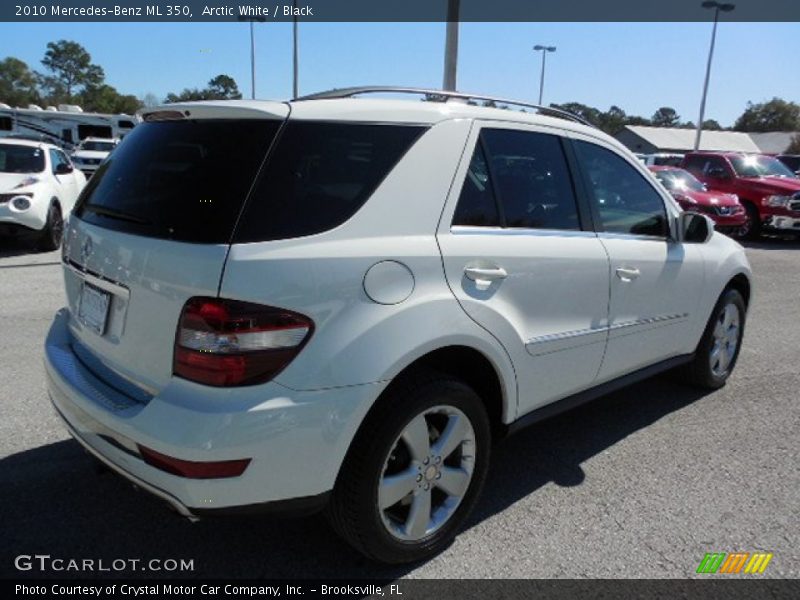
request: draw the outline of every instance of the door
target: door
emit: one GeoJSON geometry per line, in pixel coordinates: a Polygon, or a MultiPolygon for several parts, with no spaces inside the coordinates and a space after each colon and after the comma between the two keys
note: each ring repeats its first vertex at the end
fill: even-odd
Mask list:
{"type": "Polygon", "coordinates": [[[437,233],[447,280],[463,309],[478,323],[501,342],[511,357],[517,376],[520,415],[590,386],[598,373],[606,341],[609,285],[608,257],[588,221],[588,210],[579,210],[580,199],[571,176],[563,140],[550,129],[477,122],[467,145],[467,155],[459,170],[437,233]]]}
{"type": "Polygon", "coordinates": [[[585,140],[575,140],[575,152],[584,175],[599,237],[610,258],[610,301],[607,348],[597,383],[609,380],[665,359],[694,350],[686,344],[696,337],[694,318],[701,298],[704,276],[704,265],[699,245],[678,243],[671,235],[670,220],[674,214],[662,195],[640,169],[612,148],[585,140]]]}

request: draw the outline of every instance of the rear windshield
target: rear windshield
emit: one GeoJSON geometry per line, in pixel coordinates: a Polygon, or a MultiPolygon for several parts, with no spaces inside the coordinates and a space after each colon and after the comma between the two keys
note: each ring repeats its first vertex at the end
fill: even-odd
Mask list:
{"type": "Polygon", "coordinates": [[[331,123],[302,121],[289,121],[269,158],[265,169],[243,214],[235,239],[239,243],[266,241],[310,235],[331,229],[345,222],[361,207],[404,154],[425,129],[421,126],[385,124],[331,123]]]}
{"type": "Polygon", "coordinates": [[[228,243],[245,199],[251,185],[281,122],[273,120],[186,120],[140,124],[131,132],[89,181],[74,212],[79,219],[110,229],[151,237],[201,243],[228,243]]]}
{"type": "Polygon", "coordinates": [[[0,172],[5,173],[38,173],[43,171],[45,167],[44,151],[37,147],[3,144],[0,147],[0,172]]]}

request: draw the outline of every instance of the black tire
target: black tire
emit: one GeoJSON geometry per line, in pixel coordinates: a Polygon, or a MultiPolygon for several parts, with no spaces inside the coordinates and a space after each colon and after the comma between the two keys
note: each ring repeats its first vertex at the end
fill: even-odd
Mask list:
{"type": "Polygon", "coordinates": [[[739,354],[746,321],[746,306],[743,298],[739,291],[729,288],[723,292],[715,306],[696,351],[694,359],[681,371],[685,378],[691,383],[699,387],[710,389],[717,389],[723,387],[735,367],[739,354]],[[715,329],[724,317],[724,312],[728,306],[732,306],[738,313],[738,327],[735,348],[726,368],[720,372],[712,367],[712,361],[711,354],[718,340],[715,337],[715,329]]]}
{"type": "Polygon", "coordinates": [[[748,201],[742,201],[748,218],[747,223],[740,228],[739,233],[737,237],[746,240],[754,241],[759,239],[761,235],[761,222],[759,213],[757,207],[752,203],[748,201]]]}
{"type": "Polygon", "coordinates": [[[47,221],[45,226],[40,235],[37,245],[38,249],[44,251],[52,251],[59,248],[62,240],[64,227],[63,218],[59,205],[55,202],[52,202],[48,211],[47,221]]]}
{"type": "MultiPolygon", "coordinates": [[[[393,564],[407,563],[429,558],[444,549],[452,540],[472,510],[481,491],[488,471],[491,437],[489,421],[485,407],[479,396],[463,382],[431,371],[419,371],[392,383],[365,420],[353,442],[340,472],[327,511],[328,518],[335,530],[356,549],[373,560],[393,564]],[[415,489],[397,503],[385,510],[379,509],[379,489],[382,478],[398,458],[406,444],[399,438],[410,424],[422,414],[428,426],[432,453],[436,447],[436,425],[430,424],[443,415],[425,413],[443,409],[457,411],[461,420],[465,415],[475,435],[471,477],[465,491],[447,519],[417,539],[405,540],[399,538],[400,532],[391,533],[393,527],[410,528],[412,503],[423,486],[430,486],[429,498],[443,494],[434,480],[440,477],[429,473],[431,466],[425,467],[411,460],[411,451],[408,445],[407,464],[399,466],[403,473],[417,468],[426,475],[416,475],[415,489]],[[405,525],[391,520],[390,510],[402,510],[404,501],[408,516],[405,525]]],[[[468,441],[452,454],[442,455],[441,470],[458,453],[458,460],[471,460],[463,449],[473,446],[468,441]]],[[[444,415],[445,423],[451,418],[444,415]]]]}

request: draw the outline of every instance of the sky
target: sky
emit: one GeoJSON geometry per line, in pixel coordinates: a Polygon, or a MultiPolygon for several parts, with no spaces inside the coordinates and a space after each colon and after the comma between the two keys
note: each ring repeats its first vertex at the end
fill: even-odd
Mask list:
{"type": "MultiPolygon", "coordinates": [[[[458,90],[533,102],[538,101],[541,55],[532,51],[534,44],[556,45],[558,51],[548,55],[543,103],[576,101],[605,110],[615,104],[630,114],[650,117],[660,106],[674,107],[683,120],[697,121],[712,23],[462,23],[459,31],[458,90]]],[[[193,23],[0,23],[0,59],[13,55],[39,71],[47,42],[66,38],[81,43],[105,70],[106,81],[123,93],[141,96],[151,92],[160,98],[188,87],[203,87],[213,76],[223,73],[233,76],[245,97],[251,96],[249,24],[243,23],[193,23]]],[[[445,23],[301,23],[299,27],[300,67],[300,94],[353,85],[376,84],[440,88],[442,81],[445,23]]],[[[798,23],[720,23],[705,116],[730,127],[749,102],[763,102],[775,96],[800,102],[800,71],[797,66],[798,23]]],[[[291,23],[266,23],[255,24],[256,54],[256,98],[284,99],[292,96],[291,23]]]]}

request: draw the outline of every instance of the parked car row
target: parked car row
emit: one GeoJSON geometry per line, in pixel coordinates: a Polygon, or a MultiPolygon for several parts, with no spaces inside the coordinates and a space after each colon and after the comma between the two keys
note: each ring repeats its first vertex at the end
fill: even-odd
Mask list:
{"type": "Polygon", "coordinates": [[[663,153],[646,155],[637,154],[637,158],[645,164],[685,210],[691,210],[709,215],[714,221],[718,230],[736,237],[755,239],[762,233],[800,236],[800,155],[782,155],[776,156],[731,152],[717,152],[701,151],[683,155],[663,153]]]}

